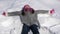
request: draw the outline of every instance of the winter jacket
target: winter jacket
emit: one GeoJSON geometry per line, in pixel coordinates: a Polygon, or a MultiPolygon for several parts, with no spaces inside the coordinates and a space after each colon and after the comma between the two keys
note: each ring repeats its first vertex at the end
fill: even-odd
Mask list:
{"type": "Polygon", "coordinates": [[[39,22],[37,18],[37,14],[41,13],[45,14],[43,13],[48,13],[48,10],[37,10],[33,13],[35,14],[31,14],[29,13],[23,16],[21,13],[21,11],[9,12],[8,11],[8,16],[20,16],[21,22],[29,26],[34,25],[32,24],[37,24],[35,25],[40,26],[39,22]]]}

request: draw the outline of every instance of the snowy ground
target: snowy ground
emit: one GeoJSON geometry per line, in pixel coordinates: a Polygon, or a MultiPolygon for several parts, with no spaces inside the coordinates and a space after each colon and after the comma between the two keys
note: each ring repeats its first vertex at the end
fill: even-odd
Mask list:
{"type": "MultiPolygon", "coordinates": [[[[19,16],[13,16],[9,17],[0,15],[0,19],[3,19],[1,20],[0,21],[0,34],[20,34],[22,29],[22,25],[23,26],[19,18],[19,16]]],[[[41,25],[41,29],[39,29],[40,34],[52,34],[57,33],[55,34],[60,34],[59,31],[60,31],[59,27],[60,29],[60,19],[55,18],[50,16],[42,16],[42,18],[39,14],[38,16],[38,19],[41,25]]],[[[31,30],[29,33],[30,34],[32,34],[31,30]]]]}
{"type": "MultiPolygon", "coordinates": [[[[3,11],[6,11],[9,12],[8,10],[13,10],[13,11],[16,11],[16,10],[21,10],[21,9],[25,4],[28,4],[36,10],[40,9],[40,10],[43,9],[43,10],[50,10],[50,9],[55,9],[55,13],[52,16],[45,17],[44,15],[43,17],[40,17],[40,15],[39,16],[38,19],[41,24],[41,29],[39,30],[41,34],[54,34],[55,33],[55,34],[60,34],[59,30],[60,31],[59,27],[60,28],[60,21],[59,20],[60,20],[60,0],[0,0],[0,34],[20,34],[21,33],[22,27],[23,25],[21,23],[20,19],[19,19],[19,16],[7,17],[1,15],[3,13],[3,11]],[[37,5],[39,5],[37,6],[37,5]],[[48,2],[47,1],[48,1],[48,2]],[[47,27],[47,28],[46,28],[47,27]]],[[[31,32],[28,33],[31,34],[31,32]]],[[[10,11],[11,12],[11,11],[10,11]]]]}

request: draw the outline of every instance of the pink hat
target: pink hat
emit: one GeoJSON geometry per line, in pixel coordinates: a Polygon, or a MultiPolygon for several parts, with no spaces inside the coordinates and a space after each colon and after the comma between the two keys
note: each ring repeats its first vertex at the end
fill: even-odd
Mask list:
{"type": "Polygon", "coordinates": [[[31,8],[28,4],[23,7],[25,8],[31,8]]]}

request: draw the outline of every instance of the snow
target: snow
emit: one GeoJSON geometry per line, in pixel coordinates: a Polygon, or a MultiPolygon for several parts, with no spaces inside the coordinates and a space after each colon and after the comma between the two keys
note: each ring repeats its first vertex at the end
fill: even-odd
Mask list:
{"type": "MultiPolygon", "coordinates": [[[[38,19],[41,25],[41,29],[39,29],[39,30],[41,34],[51,34],[51,32],[49,32],[49,30],[53,32],[53,34],[55,33],[55,34],[60,34],[59,30],[60,31],[59,27],[60,28],[60,25],[59,24],[60,24],[60,1],[59,0],[0,0],[0,34],[20,34],[21,32],[23,24],[22,25],[19,16],[11,16],[11,17],[3,16],[1,15],[3,13],[3,11],[6,11],[6,12],[18,11],[21,10],[23,6],[24,6],[25,4],[29,4],[32,8],[34,8],[35,10],[38,10],[38,9],[40,10],[43,9],[43,10],[50,10],[50,9],[55,9],[55,13],[51,16],[49,14],[40,14],[40,15],[38,15],[38,19]],[[45,27],[47,27],[45,28],[45,27]],[[47,29],[46,29],[47,28],[47,29]]],[[[31,34],[31,32],[28,33],[31,34]]]]}

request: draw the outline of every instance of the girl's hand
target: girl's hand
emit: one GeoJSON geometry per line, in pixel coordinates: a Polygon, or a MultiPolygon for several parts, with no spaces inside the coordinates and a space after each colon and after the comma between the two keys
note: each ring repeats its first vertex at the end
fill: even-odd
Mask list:
{"type": "Polygon", "coordinates": [[[6,16],[6,12],[3,12],[2,15],[5,16],[6,16]]]}

